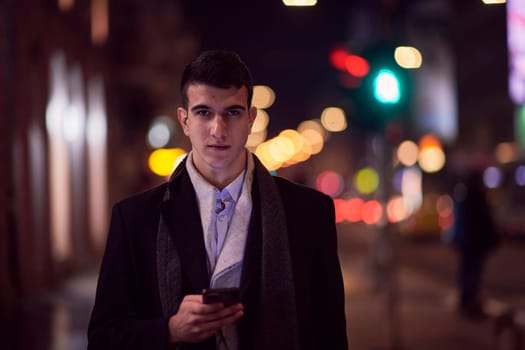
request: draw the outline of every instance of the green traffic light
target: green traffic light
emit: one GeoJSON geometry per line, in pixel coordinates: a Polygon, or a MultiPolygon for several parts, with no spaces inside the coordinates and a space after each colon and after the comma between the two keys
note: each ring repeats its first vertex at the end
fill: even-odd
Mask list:
{"type": "Polygon", "coordinates": [[[399,102],[401,98],[401,92],[400,83],[398,78],[394,72],[388,69],[381,69],[377,74],[373,82],[374,94],[374,98],[381,103],[388,104],[395,104],[399,102]]]}

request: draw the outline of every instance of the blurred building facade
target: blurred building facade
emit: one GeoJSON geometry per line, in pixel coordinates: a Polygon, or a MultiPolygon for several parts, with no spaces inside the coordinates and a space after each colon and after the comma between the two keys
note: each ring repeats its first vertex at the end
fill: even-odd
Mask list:
{"type": "Polygon", "coordinates": [[[2,175],[2,224],[0,237],[1,293],[2,306],[14,306],[14,298],[35,295],[88,262],[93,246],[91,240],[87,206],[88,186],[86,138],[78,123],[85,124],[87,116],[87,92],[97,79],[102,79],[104,68],[104,50],[92,45],[89,2],[79,2],[73,7],[60,9],[57,2],[5,1],[0,9],[2,17],[2,74],[2,137],[6,145],[2,149],[1,161],[5,170],[2,175]],[[59,236],[54,230],[64,235],[65,229],[69,230],[68,236],[59,236]],[[62,125],[54,125],[58,114],[62,125]],[[67,125],[66,116],[76,125],[67,125]],[[72,111],[70,107],[84,110],[72,111]],[[71,132],[67,140],[65,132],[71,132]]]}
{"type": "Polygon", "coordinates": [[[0,60],[2,84],[0,88],[0,158],[4,171],[0,172],[0,315],[15,308],[17,300],[35,296],[81,270],[98,265],[104,245],[111,204],[122,196],[142,187],[146,183],[142,156],[144,139],[138,134],[146,129],[149,121],[158,113],[173,112],[177,103],[179,73],[196,51],[198,43],[186,26],[180,1],[162,2],[88,0],[6,0],[0,7],[0,60]]]}
{"type": "Polygon", "coordinates": [[[458,130],[457,146],[462,149],[466,149],[469,153],[482,152],[489,155],[493,154],[495,144],[514,141],[514,107],[509,96],[508,85],[508,61],[506,7],[502,5],[496,6],[488,6],[479,1],[451,1],[452,15],[451,40],[454,52],[455,72],[457,87],[458,113],[458,130]]]}

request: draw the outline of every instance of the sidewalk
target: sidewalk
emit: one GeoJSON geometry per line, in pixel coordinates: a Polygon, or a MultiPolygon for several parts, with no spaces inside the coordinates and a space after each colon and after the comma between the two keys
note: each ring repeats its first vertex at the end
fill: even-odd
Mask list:
{"type": "MultiPolygon", "coordinates": [[[[355,253],[349,258],[345,252],[341,260],[345,281],[347,322],[348,326],[349,350],[381,350],[386,349],[423,350],[482,350],[513,349],[510,334],[505,332],[499,338],[495,336],[494,319],[472,320],[460,316],[455,310],[456,294],[454,289],[422,272],[403,265],[398,266],[395,272],[395,279],[397,302],[393,303],[393,311],[389,313],[387,287],[374,282],[373,273],[369,259],[365,252],[355,253]]],[[[497,302],[488,302],[492,312],[500,312],[497,302]]]]}
{"type": "Polygon", "coordinates": [[[86,273],[76,276],[54,289],[37,298],[21,302],[16,313],[13,318],[0,333],[2,337],[0,348],[8,350],[85,350],[87,346],[86,330],[94,299],[97,275],[96,271],[86,271],[86,273]]]}
{"type": "MultiPolygon", "coordinates": [[[[455,286],[444,278],[439,278],[414,266],[400,263],[395,272],[395,298],[388,299],[387,286],[375,277],[377,272],[372,265],[369,250],[371,246],[370,236],[364,233],[358,241],[342,233],[340,237],[340,256],[344,277],[346,296],[346,309],[349,350],[516,350],[513,346],[510,332],[503,333],[498,339],[495,335],[495,318],[474,321],[462,317],[455,311],[456,299],[455,286]]],[[[95,293],[97,271],[91,271],[67,281],[64,285],[23,307],[11,329],[8,336],[13,337],[13,342],[7,342],[7,350],[81,350],[87,347],[86,329],[95,293]]],[[[502,311],[499,302],[489,300],[488,306],[493,315],[502,311]]]]}

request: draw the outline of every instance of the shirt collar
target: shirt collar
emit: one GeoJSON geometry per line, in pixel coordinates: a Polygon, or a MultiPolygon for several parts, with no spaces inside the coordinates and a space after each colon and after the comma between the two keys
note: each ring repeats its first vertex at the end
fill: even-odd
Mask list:
{"type": "Polygon", "coordinates": [[[199,205],[204,211],[210,212],[213,210],[216,197],[220,195],[220,193],[227,190],[235,202],[237,201],[244,182],[246,168],[229,184],[221,191],[206,180],[195,167],[192,160],[192,152],[190,151],[186,160],[186,164],[187,170],[196,192],[199,205]]]}

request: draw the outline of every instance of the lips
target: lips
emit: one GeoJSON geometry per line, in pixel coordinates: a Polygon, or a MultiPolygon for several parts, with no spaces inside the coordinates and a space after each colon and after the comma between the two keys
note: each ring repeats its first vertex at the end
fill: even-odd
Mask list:
{"type": "Polygon", "coordinates": [[[230,148],[230,146],[228,145],[219,144],[215,144],[213,145],[209,145],[208,147],[213,149],[220,150],[226,150],[230,148]]]}

